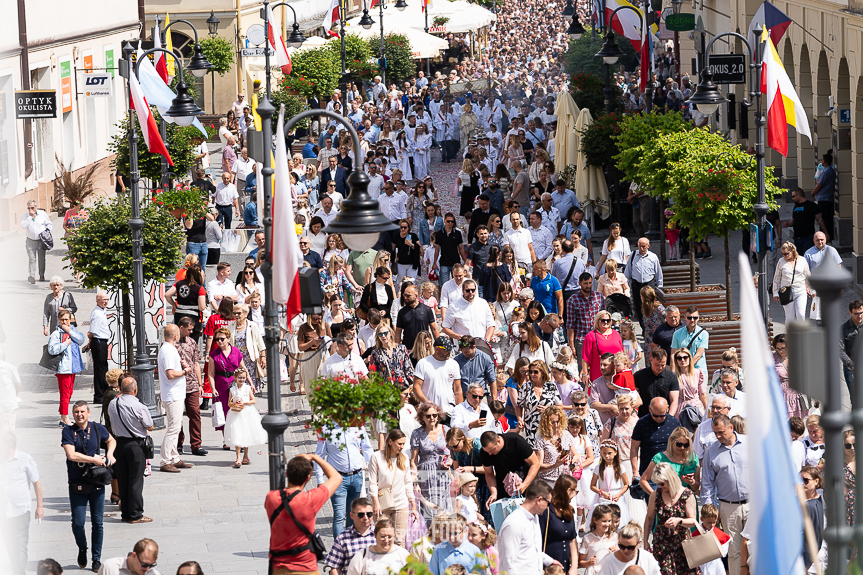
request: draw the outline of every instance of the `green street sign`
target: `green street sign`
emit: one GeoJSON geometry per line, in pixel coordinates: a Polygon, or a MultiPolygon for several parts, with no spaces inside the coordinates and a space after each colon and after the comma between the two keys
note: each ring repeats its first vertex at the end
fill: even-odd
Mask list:
{"type": "Polygon", "coordinates": [[[668,30],[680,32],[694,30],[695,28],[695,15],[687,13],[681,13],[677,14],[672,14],[666,17],[665,22],[668,30]]]}

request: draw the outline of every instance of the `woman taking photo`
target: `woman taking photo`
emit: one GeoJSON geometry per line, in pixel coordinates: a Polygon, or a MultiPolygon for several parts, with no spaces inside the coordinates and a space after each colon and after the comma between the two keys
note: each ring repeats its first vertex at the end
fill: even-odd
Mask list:
{"type": "Polygon", "coordinates": [[[249,304],[252,294],[257,293],[264,299],[264,282],[259,280],[255,267],[251,264],[246,264],[243,269],[240,281],[237,282],[236,287],[240,303],[249,304]]]}
{"type": "Polygon", "coordinates": [[[785,315],[785,323],[795,320],[804,320],[807,300],[807,295],[811,295],[806,280],[810,274],[810,269],[804,257],[798,255],[795,245],[787,240],[781,247],[782,260],[777,264],[772,284],[773,288],[773,298],[775,302],[782,303],[785,315]],[[787,287],[789,295],[780,300],[780,292],[785,292],[787,287]]]}
{"type": "Polygon", "coordinates": [[[487,507],[487,503],[490,493],[485,477],[485,469],[481,463],[481,443],[479,437],[470,440],[460,428],[450,428],[446,435],[446,441],[453,459],[453,469],[456,478],[462,473],[473,473],[478,479],[475,494],[479,512],[487,521],[491,522],[491,515],[487,507]]]}
{"type": "Polygon", "coordinates": [[[578,545],[577,538],[578,534],[575,521],[576,514],[571,502],[577,494],[578,483],[571,475],[560,475],[553,485],[551,501],[546,511],[539,515],[539,523],[544,549],[544,553],[561,564],[565,575],[577,575],[578,563],[578,545]]]}
{"type": "Polygon", "coordinates": [[[693,450],[692,437],[688,430],[682,427],[677,427],[671,434],[668,441],[666,450],[655,455],[641,476],[640,485],[648,495],[654,492],[647,480],[655,475],[654,470],[661,465],[668,465],[688,488],[694,491],[699,491],[700,479],[696,473],[698,466],[698,459],[693,450]]]}
{"type": "MultiPolygon", "coordinates": [[[[696,525],[696,499],[691,491],[682,484],[678,475],[668,463],[659,463],[650,476],[644,473],[643,478],[650,477],[658,488],[650,496],[647,515],[644,524],[644,534],[653,533],[652,551],[662,573],[669,575],[698,575],[699,568],[690,569],[682,545],[683,541],[687,539],[690,529],[696,525]]],[[[644,545],[645,551],[651,551],[651,546],[646,535],[644,545]]]]}
{"type": "Polygon", "coordinates": [[[194,265],[187,270],[184,278],[171,286],[165,294],[165,299],[170,303],[173,310],[174,321],[176,325],[183,316],[188,317],[194,321],[194,327],[191,336],[197,344],[202,331],[201,317],[207,305],[206,289],[203,284],[203,278],[201,268],[194,265]]]}
{"type": "MultiPolygon", "coordinates": [[[[207,376],[214,399],[213,409],[222,411],[221,425],[215,427],[216,431],[222,431],[224,437],[224,426],[229,408],[229,389],[234,381],[234,373],[243,362],[243,356],[240,350],[231,344],[231,330],[221,326],[214,334],[214,346],[208,355],[207,368],[207,376]]],[[[229,446],[223,443],[223,450],[230,450],[229,446]]]]}
{"type": "Polygon", "coordinates": [[[488,259],[485,266],[474,266],[474,278],[480,287],[481,293],[488,300],[492,300],[492,296],[498,293],[498,290],[501,285],[508,285],[512,278],[508,266],[500,261],[500,249],[496,246],[491,246],[488,251],[488,259]]]}
{"type": "Polygon", "coordinates": [[[369,494],[372,499],[376,522],[383,516],[395,525],[396,545],[404,547],[409,514],[413,513],[414,519],[418,519],[417,507],[413,491],[413,484],[407,458],[402,451],[407,441],[405,434],[399,429],[393,429],[386,435],[385,448],[374,452],[368,465],[369,485],[369,494]]]}
{"type": "Polygon", "coordinates": [[[540,451],[541,447],[537,434],[541,415],[549,407],[560,404],[561,401],[557,387],[551,380],[545,360],[534,360],[529,365],[529,384],[521,387],[516,408],[516,413],[519,424],[524,430],[524,437],[535,451],[540,451]]]}
{"type": "Polygon", "coordinates": [[[300,359],[300,395],[306,395],[306,387],[317,375],[318,369],[322,360],[320,349],[324,344],[324,336],[325,330],[323,326],[322,316],[318,314],[308,314],[307,322],[300,327],[297,334],[297,346],[302,355],[300,359]]]}
{"type": "Polygon", "coordinates": [[[58,324],[58,315],[60,311],[65,310],[69,311],[73,316],[77,311],[78,307],[71,292],[64,291],[64,281],[59,275],[51,276],[49,286],[52,292],[47,295],[43,307],[43,332],[46,337],[56,331],[58,324]]]}
{"type": "Polygon", "coordinates": [[[566,416],[563,409],[558,405],[553,405],[546,408],[541,414],[537,434],[537,444],[541,457],[538,477],[552,484],[563,474],[568,473],[569,467],[572,457],[572,436],[568,433],[564,433],[566,429],[566,416]]]}
{"type": "Polygon", "coordinates": [[[518,343],[514,345],[505,367],[510,374],[514,373],[515,364],[517,359],[524,357],[531,361],[538,360],[550,365],[554,360],[554,355],[549,345],[537,336],[533,325],[527,322],[522,322],[518,327],[519,339],[518,343]]]}
{"type": "Polygon", "coordinates": [[[679,419],[686,406],[694,406],[701,415],[703,420],[708,400],[705,371],[694,367],[691,352],[685,347],[676,351],[672,365],[672,371],[677,375],[680,387],[680,394],[676,412],[674,416],[679,419]]]}
{"type": "Polygon", "coordinates": [[[625,267],[632,252],[628,239],[621,235],[621,227],[619,223],[612,223],[610,227],[610,235],[603,243],[601,254],[602,254],[597,264],[597,274],[596,279],[599,279],[600,274],[600,270],[606,269],[603,266],[608,258],[615,261],[621,270],[625,267]]]}
{"type": "Polygon", "coordinates": [[[595,378],[600,377],[600,357],[606,353],[614,354],[624,351],[622,336],[611,327],[611,315],[607,310],[602,310],[595,315],[593,330],[589,332],[585,338],[582,349],[582,367],[581,376],[582,384],[587,388],[595,378]]]}
{"type": "Polygon", "coordinates": [[[658,298],[654,289],[650,286],[643,286],[640,292],[642,307],[642,313],[644,324],[643,334],[645,343],[644,348],[645,352],[650,352],[653,335],[656,329],[665,322],[665,308],[658,298]]]}
{"type": "Polygon", "coordinates": [[[392,274],[389,268],[382,266],[375,269],[375,281],[366,285],[363,289],[359,305],[359,309],[366,313],[371,309],[376,309],[380,311],[383,319],[392,321],[390,311],[395,298],[393,289],[390,280],[392,274]]]}
{"type": "Polygon", "coordinates": [[[83,364],[81,354],[81,347],[86,341],[86,336],[71,325],[72,312],[63,308],[58,314],[58,324],[55,330],[51,333],[48,343],[48,353],[53,356],[62,355],[59,365],[56,370],[55,375],[57,379],[60,396],[59,412],[61,421],[58,426],[71,425],[68,415],[69,404],[74,389],[75,375],[83,370],[83,364]]]}
{"type": "Polygon", "coordinates": [[[451,511],[451,501],[449,490],[451,481],[447,470],[450,466],[450,453],[446,443],[443,427],[440,421],[442,411],[433,403],[422,403],[417,410],[417,418],[422,426],[413,431],[410,442],[411,448],[411,466],[416,476],[420,491],[425,498],[423,514],[428,522],[439,511],[451,511]]]}
{"type": "Polygon", "coordinates": [[[611,439],[617,443],[622,466],[628,477],[633,477],[633,472],[630,458],[632,434],[638,418],[633,415],[634,410],[632,398],[628,395],[622,395],[617,397],[618,416],[608,419],[602,429],[602,440],[611,439]]]}
{"type": "Polygon", "coordinates": [[[393,330],[388,322],[381,322],[376,330],[374,346],[369,357],[368,367],[374,366],[376,370],[385,379],[402,389],[413,385],[414,373],[414,367],[410,360],[409,353],[406,347],[402,344],[395,344],[393,330]]]}
{"type": "Polygon", "coordinates": [[[243,362],[248,373],[248,380],[255,394],[260,394],[264,387],[266,380],[265,374],[266,366],[266,351],[260,329],[257,323],[248,320],[249,306],[245,304],[235,304],[234,309],[235,322],[230,326],[233,341],[236,348],[240,350],[243,357],[243,362]]]}
{"type": "Polygon", "coordinates": [[[598,291],[605,297],[618,293],[625,295],[627,297],[631,297],[630,289],[625,277],[621,274],[617,274],[617,263],[612,259],[608,259],[605,263],[605,274],[599,277],[598,284],[598,291]]]}
{"type": "MultiPolygon", "coordinates": [[[[348,564],[347,575],[388,575],[392,573],[399,573],[406,566],[410,553],[404,547],[397,544],[398,538],[393,521],[385,517],[376,521],[374,529],[375,539],[374,544],[356,553],[348,564]]],[[[401,541],[402,546],[405,541],[401,541]]]]}

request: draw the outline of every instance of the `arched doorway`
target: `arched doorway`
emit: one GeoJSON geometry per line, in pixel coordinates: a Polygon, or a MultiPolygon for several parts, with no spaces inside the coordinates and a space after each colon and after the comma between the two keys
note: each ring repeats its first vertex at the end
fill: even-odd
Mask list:
{"type": "MultiPolygon", "coordinates": [[[[793,190],[798,184],[797,130],[793,127],[789,125],[787,129],[788,137],[788,155],[781,159],[783,170],[783,176],[780,182],[781,187],[786,189],[793,190]]],[[[790,38],[786,38],[784,42],[784,49],[782,57],[783,65],[793,85],[796,77],[795,71],[793,45],[790,38]]]]}
{"type": "Polygon", "coordinates": [[[852,220],[853,216],[852,198],[853,199],[851,135],[851,85],[850,74],[847,60],[843,57],[840,61],[837,78],[837,89],[834,112],[831,117],[833,128],[833,147],[837,173],[837,209],[836,213],[837,245],[848,246],[853,242],[852,220]]]}
{"type": "MultiPolygon", "coordinates": [[[[850,133],[852,157],[863,153],[863,75],[856,82],[854,103],[851,107],[852,121],[850,133]]],[[[855,283],[863,285],[863,218],[856,215],[853,219],[853,270],[855,283]]],[[[852,208],[852,214],[860,214],[863,207],[863,165],[859,162],[852,162],[851,168],[852,208]]]]}
{"type": "MultiPolygon", "coordinates": [[[[800,53],[800,62],[797,72],[797,92],[806,111],[810,127],[810,132],[814,134],[812,130],[813,118],[815,111],[813,96],[813,83],[808,46],[804,43],[800,53]]],[[[814,158],[814,146],[807,137],[797,137],[798,186],[810,191],[814,186],[815,167],[814,158]]]]}

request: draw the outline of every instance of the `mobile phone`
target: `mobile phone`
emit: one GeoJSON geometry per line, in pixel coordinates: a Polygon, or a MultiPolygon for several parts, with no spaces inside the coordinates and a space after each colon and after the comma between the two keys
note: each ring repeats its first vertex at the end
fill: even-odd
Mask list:
{"type": "Polygon", "coordinates": [[[487,410],[483,409],[480,413],[480,419],[485,419],[487,416],[487,410]]]}

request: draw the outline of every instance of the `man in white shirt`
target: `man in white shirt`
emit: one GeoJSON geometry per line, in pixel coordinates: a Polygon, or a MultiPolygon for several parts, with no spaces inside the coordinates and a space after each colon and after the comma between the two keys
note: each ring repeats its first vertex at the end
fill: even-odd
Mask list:
{"type": "Polygon", "coordinates": [[[94,403],[100,405],[104,394],[108,389],[106,374],[108,370],[108,342],[111,336],[110,330],[105,310],[109,302],[109,297],[105,291],[99,291],[96,295],[96,306],[90,315],[90,327],[88,335],[93,360],[94,378],[94,403]]]}
{"type": "Polygon", "coordinates": [[[537,258],[533,244],[533,238],[530,232],[522,227],[522,218],[521,214],[517,212],[510,213],[511,230],[505,234],[506,240],[512,248],[517,262],[524,265],[529,269],[537,258]]]}
{"type": "Polygon", "coordinates": [[[462,294],[461,287],[466,275],[465,266],[460,263],[456,263],[452,268],[452,278],[444,283],[441,288],[441,292],[439,304],[439,308],[441,311],[441,320],[444,320],[446,316],[446,309],[450,306],[457,300],[462,298],[462,294]]]}
{"type": "Polygon", "coordinates": [[[456,404],[463,401],[460,378],[460,370],[458,365],[454,360],[449,358],[449,351],[445,336],[441,335],[434,340],[433,354],[419,361],[415,367],[413,388],[415,396],[423,403],[430,402],[440,407],[447,416],[440,423],[448,424],[456,404]]]}
{"type": "Polygon", "coordinates": [[[217,313],[222,299],[227,298],[232,299],[235,303],[239,300],[235,284],[230,277],[231,271],[231,267],[229,263],[225,262],[220,262],[217,266],[217,276],[208,282],[207,287],[207,293],[214,311],[217,313]]]}
{"type": "Polygon", "coordinates": [[[43,496],[38,470],[34,459],[28,454],[17,450],[17,441],[15,435],[10,432],[3,432],[0,436],[0,446],[2,446],[2,465],[4,473],[5,496],[2,503],[3,507],[4,538],[11,567],[10,573],[15,575],[24,574],[28,563],[29,526],[32,509],[30,490],[30,485],[33,485],[37,501],[35,515],[40,520],[44,517],[43,496]]]}
{"type": "Polygon", "coordinates": [[[384,178],[379,173],[377,164],[373,163],[368,167],[370,181],[368,188],[368,192],[371,197],[376,200],[380,197],[384,186],[384,178]]]}
{"type": "Polygon", "coordinates": [[[384,194],[378,197],[378,201],[381,212],[389,219],[395,222],[407,218],[406,204],[407,202],[407,196],[402,193],[396,193],[394,184],[391,180],[384,183],[384,194]]]}
{"type": "Polygon", "coordinates": [[[551,488],[545,481],[532,481],[523,494],[525,501],[503,521],[498,537],[498,546],[500,561],[499,568],[501,572],[523,575],[541,575],[545,566],[561,564],[543,552],[543,544],[538,516],[547,511],[551,502],[552,492],[551,488]]]}
{"type": "Polygon", "coordinates": [[[128,575],[130,574],[161,575],[156,566],[159,553],[159,549],[157,543],[150,539],[145,538],[137,542],[134,546],[132,552],[123,557],[117,557],[106,559],[98,575],[128,575]],[[143,565],[147,565],[146,569],[143,565]]]}
{"type": "Polygon", "coordinates": [[[724,415],[729,416],[729,398],[723,394],[717,394],[712,397],[710,410],[712,417],[704,420],[696,429],[693,440],[693,450],[699,460],[703,459],[709,446],[716,443],[717,439],[713,431],[713,418],[719,415],[724,415]]]}
{"type": "Polygon", "coordinates": [[[26,241],[26,247],[29,263],[29,274],[28,281],[35,285],[37,273],[40,281],[45,281],[45,254],[46,250],[39,236],[46,230],[52,230],[51,220],[44,210],[37,209],[35,200],[28,200],[27,205],[27,212],[22,216],[21,227],[25,229],[26,241]]]}
{"type": "Polygon", "coordinates": [[[532,212],[529,216],[529,220],[530,226],[529,230],[531,237],[532,248],[536,259],[544,260],[550,256],[553,250],[552,244],[554,237],[554,233],[547,227],[543,225],[543,216],[538,212],[532,212]]]}
{"type": "Polygon", "coordinates": [[[541,217],[541,225],[549,230],[553,236],[557,234],[561,224],[561,214],[557,207],[553,206],[551,194],[546,192],[541,195],[541,206],[539,210],[537,210],[541,217]]]}
{"type": "Polygon", "coordinates": [[[642,532],[640,528],[632,523],[622,526],[618,533],[618,551],[608,556],[603,560],[599,575],[623,575],[629,567],[636,566],[640,568],[645,575],[660,575],[659,564],[651,553],[641,548],[640,544],[642,537],[642,532]]]}
{"type": "Polygon", "coordinates": [[[320,217],[323,222],[325,228],[331,221],[335,219],[339,212],[338,209],[334,208],[334,200],[326,194],[316,206],[312,216],[320,217]]]}
{"type": "Polygon", "coordinates": [[[489,307],[487,301],[477,296],[477,286],[475,280],[469,279],[462,282],[462,298],[451,304],[442,325],[443,333],[457,340],[464,335],[490,340],[495,328],[495,323],[489,307]]]}
{"type": "Polygon", "coordinates": [[[352,352],[355,337],[352,333],[346,332],[342,332],[339,336],[334,339],[336,346],[336,352],[326,359],[321,368],[321,373],[322,377],[334,377],[338,375],[344,375],[350,378],[356,378],[368,376],[368,370],[361,357],[352,352]]]}
{"type": "Polygon", "coordinates": [[[481,382],[475,382],[468,385],[466,400],[455,406],[452,414],[451,427],[461,429],[467,438],[471,440],[478,438],[486,431],[496,431],[495,422],[487,405],[483,400],[485,390],[481,382]],[[481,417],[482,412],[485,412],[485,417],[481,417]]]}
{"type": "Polygon", "coordinates": [[[233,215],[239,218],[240,214],[238,200],[239,197],[236,186],[232,183],[233,174],[229,172],[222,172],[222,181],[217,185],[214,200],[216,207],[219,212],[224,225],[224,230],[230,230],[233,215]]]}
{"type": "Polygon", "coordinates": [[[236,176],[236,185],[239,195],[243,194],[245,190],[245,185],[246,177],[255,171],[255,160],[248,157],[248,149],[244,147],[241,152],[241,156],[235,160],[233,167],[233,172],[236,176]]]}
{"type": "Polygon", "coordinates": [[[170,324],[165,327],[164,334],[164,342],[160,348],[157,362],[161,400],[166,412],[166,430],[161,447],[160,472],[180,473],[180,469],[184,469],[194,467],[181,461],[177,448],[178,438],[182,423],[186,392],[186,374],[191,372],[193,367],[189,365],[184,365],[175,345],[180,335],[179,329],[175,324],[170,324]]]}
{"type": "Polygon", "coordinates": [[[727,414],[729,418],[739,415],[745,419],[747,414],[745,393],[737,389],[738,381],[738,373],[736,369],[726,368],[721,371],[720,378],[720,382],[723,393],[715,396],[724,396],[731,411],[727,414]]]}
{"type": "Polygon", "coordinates": [[[528,224],[527,219],[520,211],[520,204],[518,201],[509,199],[505,203],[505,207],[506,213],[502,216],[503,229],[504,235],[513,229],[510,214],[514,213],[519,214],[521,228],[526,229],[528,224]]]}

